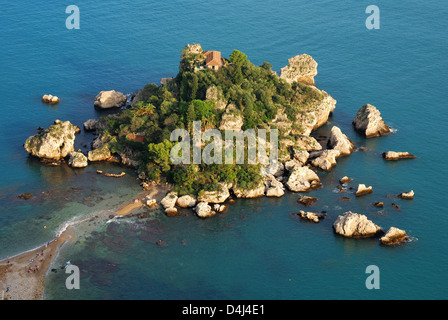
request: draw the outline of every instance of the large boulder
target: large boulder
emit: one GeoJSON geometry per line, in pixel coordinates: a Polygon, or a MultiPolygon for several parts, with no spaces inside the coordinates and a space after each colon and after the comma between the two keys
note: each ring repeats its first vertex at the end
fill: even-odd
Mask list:
{"type": "Polygon", "coordinates": [[[359,238],[376,236],[382,232],[381,228],[377,225],[371,221],[364,215],[349,211],[337,217],[333,224],[333,228],[336,233],[346,237],[359,238]]]}
{"type": "Polygon", "coordinates": [[[185,195],[178,198],[176,203],[177,205],[178,206],[182,208],[190,208],[195,206],[196,204],[196,199],[193,197],[189,195],[185,195]]]}
{"type": "Polygon", "coordinates": [[[339,157],[340,156],[345,156],[350,155],[352,151],[356,149],[352,141],[344,134],[342,132],[337,126],[333,126],[330,133],[329,139],[327,145],[327,147],[334,150],[338,150],[340,153],[339,157]]]}
{"type": "Polygon", "coordinates": [[[406,231],[393,227],[391,227],[384,236],[380,238],[380,242],[385,245],[392,245],[404,242],[409,240],[408,235],[407,237],[406,231]]]}
{"type": "Polygon", "coordinates": [[[367,138],[375,137],[381,135],[388,135],[391,131],[388,125],[384,122],[378,109],[372,105],[366,104],[359,109],[355,118],[353,121],[353,124],[356,130],[362,134],[367,138]]]}
{"type": "Polygon", "coordinates": [[[276,179],[274,175],[267,175],[265,178],[265,184],[266,196],[269,197],[281,197],[283,196],[285,192],[284,193],[285,188],[281,182],[276,179]]]}
{"type": "Polygon", "coordinates": [[[29,137],[26,141],[24,145],[26,151],[33,156],[40,158],[54,160],[60,160],[68,156],[70,152],[74,151],[74,144],[76,128],[68,121],[63,122],[57,119],[48,129],[42,130],[39,134],[29,137]]]}
{"type": "Polygon", "coordinates": [[[296,166],[292,171],[286,183],[286,187],[291,191],[296,192],[303,192],[312,190],[317,188],[321,186],[319,178],[315,172],[305,166],[301,167],[296,166]]]}
{"type": "Polygon", "coordinates": [[[160,204],[166,209],[175,207],[178,197],[178,196],[177,192],[170,192],[161,200],[160,204]]]}
{"type": "Polygon", "coordinates": [[[88,154],[88,160],[93,162],[96,161],[106,161],[111,157],[111,153],[108,144],[103,144],[102,146],[97,149],[89,151],[88,154]]]}
{"type": "Polygon", "coordinates": [[[82,168],[87,166],[88,164],[88,160],[86,156],[83,153],[79,152],[71,152],[69,155],[68,165],[75,168],[82,168]]]}
{"type": "Polygon", "coordinates": [[[204,218],[208,218],[213,216],[216,215],[216,211],[214,211],[210,205],[206,202],[199,202],[194,209],[194,210],[198,216],[199,217],[204,218]]]}
{"type": "Polygon", "coordinates": [[[317,167],[325,171],[330,171],[332,167],[336,165],[336,158],[338,158],[340,154],[339,150],[327,149],[328,150],[318,151],[312,152],[309,157],[312,158],[311,163],[314,167],[317,167]]]}
{"type": "Polygon", "coordinates": [[[280,77],[290,84],[297,81],[308,85],[315,85],[314,77],[317,75],[317,68],[318,64],[310,55],[306,54],[302,54],[291,58],[288,60],[289,64],[281,69],[280,77]]]}
{"type": "Polygon", "coordinates": [[[102,91],[97,95],[95,99],[94,106],[99,109],[119,108],[125,105],[127,100],[127,96],[122,93],[114,90],[109,90],[111,91],[102,91]]]}
{"type": "Polygon", "coordinates": [[[392,160],[407,159],[411,159],[416,158],[416,156],[407,152],[403,152],[387,151],[389,152],[384,152],[382,155],[385,160],[392,160]]]}

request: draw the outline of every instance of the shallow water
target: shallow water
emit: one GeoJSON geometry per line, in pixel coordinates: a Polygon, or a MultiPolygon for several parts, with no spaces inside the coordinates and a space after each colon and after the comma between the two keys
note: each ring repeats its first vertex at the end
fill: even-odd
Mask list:
{"type": "MultiPolygon", "coordinates": [[[[340,160],[330,173],[319,173],[325,187],[309,194],[320,199],[312,208],[327,211],[327,218],[319,224],[305,223],[289,216],[302,208],[296,202],[299,194],[288,194],[280,199],[241,200],[229,205],[227,212],[212,219],[200,220],[192,215],[169,218],[155,211],[144,218],[130,217],[107,223],[107,218],[98,218],[78,226],[79,241],[74,245],[64,247],[55,266],[69,261],[81,267],[81,291],[65,290],[65,273],[51,271],[46,295],[48,299],[356,299],[446,299],[447,234],[448,220],[443,200],[446,189],[444,182],[448,169],[444,137],[448,115],[445,106],[447,66],[447,9],[443,1],[381,1],[381,29],[370,31],[365,28],[366,5],[358,1],[332,2],[278,1],[261,5],[250,0],[223,2],[219,1],[134,1],[132,5],[115,0],[107,4],[77,1],[81,14],[81,30],[65,29],[65,5],[55,1],[22,5],[14,2],[2,7],[0,30],[0,84],[2,117],[0,121],[0,258],[30,249],[51,239],[63,224],[74,217],[90,217],[128,202],[140,191],[132,170],[97,163],[83,170],[45,166],[27,157],[22,145],[38,126],[47,127],[56,119],[69,120],[80,127],[85,120],[101,115],[92,106],[98,91],[114,89],[126,93],[134,92],[146,84],[177,73],[180,50],[188,43],[201,43],[203,48],[221,50],[226,57],[235,49],[243,51],[256,66],[267,60],[277,72],[295,54],[308,53],[319,62],[316,84],[338,100],[334,116],[315,135],[326,135],[335,124],[359,146],[366,148],[340,160]],[[385,229],[394,226],[407,231],[413,241],[404,245],[391,248],[380,246],[376,239],[354,240],[337,237],[330,227],[336,216],[348,210],[364,214],[385,229]],[[367,140],[354,132],[351,123],[358,109],[366,102],[377,106],[394,133],[387,136],[367,140]],[[336,191],[338,180],[345,175],[353,178],[352,186],[362,183],[373,186],[375,193],[359,198],[336,191]],[[373,263],[381,270],[381,290],[367,290],[365,268],[373,263]],[[417,155],[417,159],[395,162],[385,162],[380,154],[387,150],[408,151],[417,155]],[[95,174],[97,168],[128,172],[124,178],[110,180],[95,174]],[[58,105],[48,106],[39,101],[45,93],[58,95],[62,100],[58,105]],[[415,190],[415,199],[410,201],[394,198],[397,193],[415,190]],[[33,198],[26,201],[15,197],[23,192],[32,192],[33,198]],[[386,204],[381,211],[370,204],[381,200],[386,204]],[[401,212],[390,206],[394,201],[400,205],[401,212]],[[351,202],[339,200],[343,196],[351,197],[351,202]],[[154,244],[161,238],[167,246],[154,244]]],[[[87,151],[93,135],[82,132],[76,139],[75,148],[87,151]]]]}

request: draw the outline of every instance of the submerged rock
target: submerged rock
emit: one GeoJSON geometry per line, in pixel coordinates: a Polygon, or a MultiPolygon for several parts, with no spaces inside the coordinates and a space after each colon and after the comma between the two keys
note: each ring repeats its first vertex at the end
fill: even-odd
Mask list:
{"type": "Polygon", "coordinates": [[[305,167],[295,167],[292,171],[286,183],[286,187],[291,191],[296,192],[300,192],[309,191],[317,188],[321,186],[319,178],[315,172],[308,168],[309,167],[303,166],[305,167]]]}
{"type": "Polygon", "coordinates": [[[313,197],[305,196],[301,196],[297,201],[297,202],[302,204],[306,206],[309,206],[315,202],[319,200],[318,199],[313,197]]]}
{"type": "Polygon", "coordinates": [[[407,159],[411,159],[416,158],[416,156],[407,152],[401,152],[389,151],[382,154],[382,155],[385,160],[390,160],[407,159]]]}
{"type": "Polygon", "coordinates": [[[119,108],[125,105],[127,100],[127,96],[122,93],[114,90],[109,90],[111,91],[102,91],[97,95],[95,99],[94,106],[99,109],[119,108]]]}
{"type": "Polygon", "coordinates": [[[356,130],[362,134],[367,138],[375,137],[381,135],[388,135],[391,131],[382,118],[377,108],[370,104],[366,104],[359,109],[355,118],[353,121],[353,124],[356,130]]]}
{"type": "Polygon", "coordinates": [[[391,227],[384,236],[380,238],[380,242],[385,245],[392,245],[404,242],[409,240],[408,235],[407,237],[406,231],[393,227],[391,227]]]}
{"type": "Polygon", "coordinates": [[[359,184],[358,187],[357,192],[356,190],[355,196],[360,196],[374,192],[372,186],[366,187],[366,185],[364,184],[359,184]]]}
{"type": "Polygon", "coordinates": [[[384,205],[385,204],[381,201],[373,203],[374,206],[377,207],[383,207],[384,205]]]}
{"type": "Polygon", "coordinates": [[[348,211],[342,215],[338,216],[333,224],[333,228],[336,233],[346,237],[358,238],[375,236],[382,232],[381,228],[370,220],[368,220],[366,216],[348,211]]]}
{"type": "Polygon", "coordinates": [[[40,158],[52,160],[60,160],[68,156],[70,152],[74,151],[75,132],[76,132],[75,126],[68,121],[63,122],[59,120],[55,120],[55,123],[45,130],[43,130],[38,134],[28,138],[24,145],[26,151],[33,156],[40,158]]]}

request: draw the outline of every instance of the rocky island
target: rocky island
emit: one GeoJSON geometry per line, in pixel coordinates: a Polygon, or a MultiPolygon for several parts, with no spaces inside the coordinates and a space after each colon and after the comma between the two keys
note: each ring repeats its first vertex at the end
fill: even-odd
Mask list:
{"type": "MultiPolygon", "coordinates": [[[[336,100],[324,91],[316,88],[314,78],[317,74],[317,63],[311,56],[304,54],[291,58],[278,76],[267,61],[256,67],[244,53],[235,49],[229,58],[222,57],[220,51],[204,51],[200,44],[187,45],[182,51],[178,75],[172,78],[164,78],[161,85],[149,84],[134,94],[128,106],[126,94],[113,90],[100,92],[95,98],[94,107],[98,109],[121,108],[120,112],[104,116],[99,119],[88,119],[83,126],[85,131],[97,133],[91,149],[87,154],[74,151],[74,141],[77,128],[68,121],[57,121],[49,128],[28,139],[23,146],[30,155],[51,161],[65,161],[74,168],[86,167],[89,162],[104,161],[118,162],[136,169],[141,185],[144,190],[150,185],[169,184],[170,190],[160,203],[167,216],[179,215],[180,209],[189,208],[200,218],[212,217],[226,209],[225,202],[232,198],[282,197],[286,191],[302,193],[323,187],[319,177],[320,172],[329,171],[336,165],[338,157],[349,156],[356,148],[353,142],[337,127],[333,126],[325,143],[321,144],[311,136],[312,132],[327,122],[336,107],[336,100]],[[180,128],[192,133],[194,121],[200,121],[202,133],[208,129],[215,129],[222,133],[226,130],[242,131],[265,129],[269,133],[274,129],[278,129],[278,158],[268,164],[237,164],[235,154],[232,163],[221,164],[189,163],[174,164],[170,157],[170,151],[177,142],[171,140],[171,132],[180,128]]],[[[353,122],[354,129],[367,138],[391,133],[375,106],[366,103],[358,112],[353,122]]],[[[381,228],[372,224],[365,216],[349,212],[337,219],[334,224],[334,232],[349,236],[361,237],[377,235],[381,228]]],[[[301,211],[299,215],[303,218],[316,222],[324,216],[310,212],[301,211]]],[[[359,183],[356,197],[372,192],[372,188],[359,183]]],[[[307,206],[315,202],[315,198],[303,196],[298,200],[307,206]]],[[[345,177],[340,180],[342,192],[350,178],[345,177]]],[[[201,140],[201,149],[208,148],[208,142],[201,140]]],[[[244,145],[244,157],[248,156],[248,146],[244,145]]],[[[149,199],[152,208],[155,199],[149,199]]],[[[409,198],[404,192],[401,198],[409,198]]],[[[267,154],[271,151],[268,143],[267,154]]]]}

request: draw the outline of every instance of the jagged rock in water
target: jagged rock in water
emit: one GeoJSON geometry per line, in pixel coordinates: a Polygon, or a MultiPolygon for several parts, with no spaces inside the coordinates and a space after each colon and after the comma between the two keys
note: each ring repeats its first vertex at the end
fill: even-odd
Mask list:
{"type": "Polygon", "coordinates": [[[352,151],[356,149],[352,141],[344,134],[342,132],[339,127],[333,126],[331,130],[327,146],[331,149],[340,151],[340,156],[345,156],[350,155],[352,151]]]}
{"type": "Polygon", "coordinates": [[[360,196],[370,193],[374,192],[372,186],[366,187],[366,185],[364,184],[359,184],[358,187],[357,192],[356,190],[355,196],[360,196]]]}
{"type": "Polygon", "coordinates": [[[404,242],[409,240],[408,235],[407,237],[406,231],[393,227],[391,227],[384,236],[380,238],[380,242],[385,245],[392,245],[404,242]]]}
{"type": "Polygon", "coordinates": [[[353,124],[356,130],[362,134],[367,138],[375,137],[381,135],[388,135],[391,131],[388,125],[384,122],[378,109],[372,105],[366,104],[359,109],[355,118],[353,121],[353,124]]]}
{"type": "Polygon", "coordinates": [[[382,155],[385,160],[392,160],[407,159],[411,159],[416,158],[416,156],[407,152],[401,152],[389,151],[382,154],[382,155]]]}
{"type": "Polygon", "coordinates": [[[349,211],[342,215],[338,216],[333,224],[333,228],[336,233],[341,235],[345,237],[354,237],[354,238],[375,236],[381,233],[382,231],[380,227],[371,221],[364,215],[363,215],[349,211]]]}
{"type": "Polygon", "coordinates": [[[89,119],[83,123],[84,130],[87,131],[93,131],[97,129],[98,124],[98,120],[94,119],[89,119]]]}
{"type": "Polygon", "coordinates": [[[297,202],[302,204],[306,206],[309,206],[315,202],[319,200],[318,199],[313,197],[305,196],[301,196],[297,201],[297,202]]]}
{"type": "Polygon", "coordinates": [[[299,213],[300,217],[303,219],[311,221],[315,223],[317,223],[321,220],[319,219],[323,219],[325,216],[326,215],[317,213],[310,212],[306,212],[302,210],[299,213]]]}
{"type": "Polygon", "coordinates": [[[398,194],[400,195],[397,196],[403,199],[413,199],[414,195],[414,191],[412,189],[410,192],[398,194]]]}

